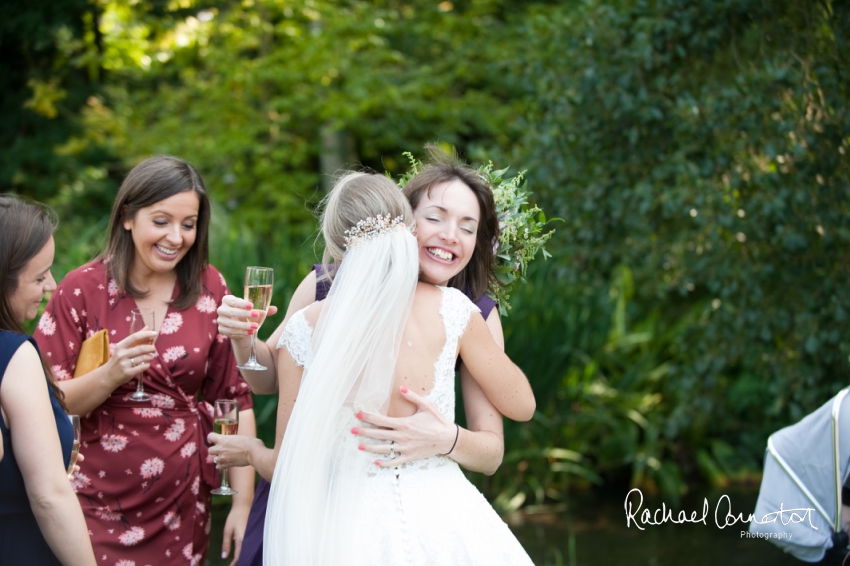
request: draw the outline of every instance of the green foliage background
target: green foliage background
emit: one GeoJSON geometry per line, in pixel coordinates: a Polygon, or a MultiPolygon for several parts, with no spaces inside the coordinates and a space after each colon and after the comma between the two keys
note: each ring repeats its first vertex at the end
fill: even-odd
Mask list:
{"type": "MultiPolygon", "coordinates": [[[[216,202],[211,259],[236,289],[246,264],[269,264],[277,269],[275,303],[282,308],[316,256],[314,208],[336,168],[360,164],[399,175],[406,164],[402,154],[437,139],[453,145],[470,160],[528,170],[529,187],[548,216],[564,218],[548,248],[554,258],[531,266],[528,284],[513,293],[511,315],[504,320],[508,350],[533,382],[540,409],[529,424],[507,423],[505,462],[496,476],[473,478],[501,509],[563,501],[571,488],[633,484],[677,497],[694,485],[747,479],[759,470],[766,436],[822,404],[847,382],[850,358],[848,272],[850,229],[848,67],[849,7],[843,2],[748,0],[585,0],[580,2],[244,0],[68,0],[58,4],[35,0],[23,6],[0,6],[0,188],[51,203],[60,213],[57,277],[93,257],[101,248],[111,201],[124,174],[141,159],[159,153],[177,154],[199,167],[216,202]]],[[[274,399],[257,399],[263,436],[272,438],[274,399]]]]}

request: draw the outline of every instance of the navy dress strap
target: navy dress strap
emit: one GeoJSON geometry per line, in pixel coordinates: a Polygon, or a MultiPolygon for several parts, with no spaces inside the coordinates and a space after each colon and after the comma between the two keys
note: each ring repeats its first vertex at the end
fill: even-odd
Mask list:
{"type": "MultiPolygon", "coordinates": [[[[498,305],[497,301],[485,294],[480,297],[479,299],[474,301],[474,304],[479,308],[484,319],[486,321],[488,317],[498,305]]],[[[471,299],[470,294],[466,293],[469,298],[471,299]]]]}
{"type": "MultiPolygon", "coordinates": [[[[332,281],[329,277],[325,277],[325,272],[323,264],[314,264],[313,268],[316,273],[317,278],[315,300],[318,301],[324,300],[327,296],[331,287],[332,281]]],[[[334,264],[329,264],[329,271],[332,272],[335,268],[334,264]]]]}
{"type": "MultiPolygon", "coordinates": [[[[485,321],[486,321],[488,317],[493,311],[498,304],[494,299],[485,294],[473,302],[479,309],[485,321]]],[[[455,371],[459,371],[460,366],[462,359],[458,356],[455,366],[455,371]]],[[[471,294],[468,288],[463,291],[465,295],[472,300],[471,294]]]]}

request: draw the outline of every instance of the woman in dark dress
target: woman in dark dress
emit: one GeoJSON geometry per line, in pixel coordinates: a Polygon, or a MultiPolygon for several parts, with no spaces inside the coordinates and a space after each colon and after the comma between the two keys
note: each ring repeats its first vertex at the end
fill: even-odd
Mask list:
{"type": "MultiPolygon", "coordinates": [[[[493,241],[499,231],[491,189],[472,169],[438,153],[432,153],[433,162],[406,184],[404,192],[414,209],[420,252],[420,280],[437,285],[459,287],[478,305],[497,344],[505,344],[499,315],[492,316],[498,305],[485,293],[493,273],[493,241]],[[482,218],[478,225],[470,226],[458,205],[459,200],[472,197],[479,205],[482,218]],[[471,245],[460,246],[462,239],[471,245]],[[481,261],[472,262],[473,255],[481,261]]],[[[501,463],[503,452],[502,414],[516,420],[529,420],[534,410],[533,396],[528,395],[529,403],[503,404],[499,406],[485,396],[480,386],[473,380],[464,366],[459,367],[467,424],[467,430],[445,420],[433,404],[411,391],[405,397],[420,409],[414,416],[396,419],[364,414],[364,422],[393,430],[406,440],[396,440],[396,450],[405,457],[393,460],[392,465],[447,452],[457,438],[450,457],[468,470],[492,475],[501,463]]],[[[235,440],[211,436],[211,441],[223,443],[211,449],[221,466],[253,465],[265,479],[270,479],[274,466],[273,453],[257,440],[235,440]]],[[[257,356],[264,365],[274,369],[276,345],[289,316],[314,301],[325,297],[329,283],[318,268],[304,279],[293,296],[283,322],[265,343],[257,342],[257,356]]],[[[230,337],[238,360],[247,359],[248,333],[253,331],[245,319],[250,313],[244,301],[236,297],[225,297],[219,311],[219,331],[230,337]]],[[[262,562],[262,538],[269,484],[262,480],[258,485],[245,538],[240,566],[260,566],[262,562]]],[[[249,371],[244,374],[256,393],[275,393],[277,382],[274,372],[249,371]]],[[[339,260],[344,250],[326,249],[326,255],[339,260]]],[[[386,453],[384,445],[365,444],[367,449],[386,453]]],[[[373,436],[368,426],[358,429],[363,436],[373,436]]]]}
{"type": "Polygon", "coordinates": [[[49,210],[8,195],[0,195],[0,338],[0,430],[2,434],[4,456],[0,464],[0,564],[38,566],[92,566],[96,564],[82,512],[67,475],[73,440],[73,430],[62,403],[62,395],[56,387],[48,365],[43,363],[34,340],[24,333],[22,323],[35,317],[44,294],[57,288],[49,269],[53,264],[55,216],[49,210]]]}

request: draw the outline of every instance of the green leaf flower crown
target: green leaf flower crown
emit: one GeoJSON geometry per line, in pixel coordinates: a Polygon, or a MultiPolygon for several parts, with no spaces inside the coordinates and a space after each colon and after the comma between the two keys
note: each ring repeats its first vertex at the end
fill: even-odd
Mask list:
{"type": "MultiPolygon", "coordinates": [[[[554,230],[544,231],[544,226],[548,222],[544,213],[539,207],[528,204],[532,193],[526,189],[527,182],[524,178],[525,171],[521,171],[510,179],[506,175],[509,168],[495,170],[491,160],[485,165],[481,165],[477,170],[478,174],[490,187],[493,193],[499,224],[498,243],[493,243],[497,260],[495,271],[497,282],[491,282],[487,293],[498,302],[501,315],[508,315],[510,293],[518,281],[524,282],[528,265],[540,251],[545,259],[551,257],[543,245],[553,236],[554,230]]],[[[404,152],[410,163],[410,169],[399,177],[398,184],[401,188],[423,168],[422,162],[415,158],[411,152],[404,152]]]]}

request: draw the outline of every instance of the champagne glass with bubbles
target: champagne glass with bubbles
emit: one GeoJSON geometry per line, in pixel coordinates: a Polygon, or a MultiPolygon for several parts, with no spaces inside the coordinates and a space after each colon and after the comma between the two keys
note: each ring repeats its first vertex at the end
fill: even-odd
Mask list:
{"type": "MultiPolygon", "coordinates": [[[[223,399],[215,400],[214,417],[214,432],[223,435],[235,435],[238,431],[238,404],[236,400],[223,399]]],[[[228,477],[228,470],[221,470],[221,486],[210,493],[221,495],[232,495],[238,493],[230,488],[228,477]]]]}
{"type": "MultiPolygon", "coordinates": [[[[154,310],[149,308],[136,308],[131,311],[130,334],[133,334],[146,328],[149,330],[156,330],[154,310]]],[[[137,401],[141,402],[150,400],[151,397],[144,391],[143,384],[143,378],[144,372],[138,373],[137,390],[124,396],[124,400],[137,401]]],[[[139,342],[135,345],[153,345],[156,337],[152,337],[139,342]]]]}
{"type": "Polygon", "coordinates": [[[266,367],[258,363],[255,354],[255,343],[257,334],[265,319],[271,302],[273,282],[273,268],[250,266],[246,270],[244,289],[244,299],[253,304],[253,310],[260,312],[257,322],[258,326],[251,335],[251,347],[249,360],[244,364],[237,367],[241,369],[256,370],[266,370],[266,367]]]}

